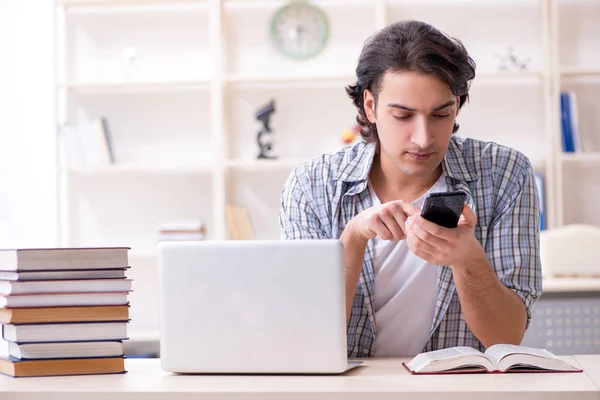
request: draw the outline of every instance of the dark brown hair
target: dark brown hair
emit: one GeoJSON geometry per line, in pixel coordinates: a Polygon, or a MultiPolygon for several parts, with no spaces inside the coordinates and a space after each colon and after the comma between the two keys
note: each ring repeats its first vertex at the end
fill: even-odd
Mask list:
{"type": "MultiPolygon", "coordinates": [[[[448,36],[434,27],[424,22],[412,20],[405,20],[390,24],[373,35],[366,40],[359,58],[356,73],[357,80],[356,84],[347,86],[346,91],[352,100],[358,111],[356,120],[360,127],[360,132],[364,142],[378,142],[377,127],[367,119],[365,114],[363,93],[366,88],[373,93],[376,105],[382,79],[386,72],[392,72],[411,71],[435,76],[449,86],[453,94],[460,97],[459,109],[467,102],[470,82],[475,76],[475,63],[459,40],[448,36]]],[[[459,127],[455,122],[453,129],[453,133],[457,131],[459,127]]]]}

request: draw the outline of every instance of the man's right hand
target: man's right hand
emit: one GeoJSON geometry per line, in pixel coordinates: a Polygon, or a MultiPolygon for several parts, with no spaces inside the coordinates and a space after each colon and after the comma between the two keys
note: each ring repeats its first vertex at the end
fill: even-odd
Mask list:
{"type": "Polygon", "coordinates": [[[403,209],[404,200],[397,200],[369,208],[359,213],[351,220],[352,230],[353,234],[362,240],[367,241],[378,236],[383,240],[399,241],[405,239],[405,223],[408,216],[403,209]]]}

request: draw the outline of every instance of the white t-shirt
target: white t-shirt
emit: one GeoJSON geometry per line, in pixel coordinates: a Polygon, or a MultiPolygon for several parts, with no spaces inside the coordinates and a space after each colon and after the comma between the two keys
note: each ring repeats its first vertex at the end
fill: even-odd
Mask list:
{"type": "MultiPolygon", "coordinates": [[[[376,331],[374,347],[374,356],[387,357],[414,356],[422,351],[428,340],[438,295],[437,282],[437,266],[429,263],[413,254],[408,247],[405,240],[394,242],[377,237],[373,239],[374,255],[373,260],[375,279],[375,315],[376,331]]],[[[423,196],[411,203],[421,209],[426,195],[431,192],[447,191],[444,173],[423,196]]],[[[369,182],[369,189],[374,206],[381,204],[369,182]]]]}

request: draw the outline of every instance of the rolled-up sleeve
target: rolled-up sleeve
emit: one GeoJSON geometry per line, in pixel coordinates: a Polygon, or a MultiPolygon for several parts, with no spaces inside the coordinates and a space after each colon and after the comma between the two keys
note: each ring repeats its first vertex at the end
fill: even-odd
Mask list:
{"type": "Polygon", "coordinates": [[[311,186],[303,167],[298,167],[288,176],[281,193],[281,198],[279,219],[281,239],[285,240],[302,239],[325,239],[329,238],[323,228],[316,211],[316,206],[313,191],[323,191],[319,188],[315,188],[311,186]]]}
{"type": "Polygon", "coordinates": [[[533,170],[529,161],[525,160],[520,163],[519,172],[506,177],[506,191],[498,205],[496,216],[488,228],[488,236],[486,251],[490,261],[501,281],[505,286],[513,291],[523,300],[527,313],[527,323],[525,327],[529,327],[533,305],[542,293],[541,266],[539,247],[540,223],[540,203],[533,170]]]}

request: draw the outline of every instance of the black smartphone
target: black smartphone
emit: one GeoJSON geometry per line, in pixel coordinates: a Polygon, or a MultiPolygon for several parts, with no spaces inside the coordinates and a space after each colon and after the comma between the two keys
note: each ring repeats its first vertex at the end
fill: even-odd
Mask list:
{"type": "Polygon", "coordinates": [[[421,216],[424,218],[441,226],[449,228],[454,228],[457,226],[466,198],[466,193],[462,191],[453,191],[449,192],[440,192],[430,193],[426,198],[422,209],[421,216]]]}

